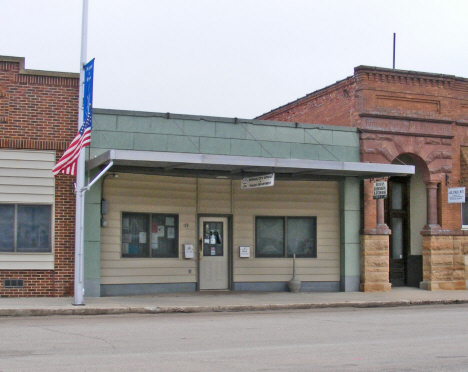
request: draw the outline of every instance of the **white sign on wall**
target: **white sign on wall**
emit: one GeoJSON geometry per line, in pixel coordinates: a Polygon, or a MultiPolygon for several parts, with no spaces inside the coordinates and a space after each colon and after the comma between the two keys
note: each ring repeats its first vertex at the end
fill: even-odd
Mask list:
{"type": "Polygon", "coordinates": [[[465,201],[465,187],[458,187],[454,188],[448,188],[448,203],[464,203],[465,201]]]}
{"type": "Polygon", "coordinates": [[[375,181],[373,185],[373,199],[383,199],[387,198],[387,182],[385,181],[375,181]]]}
{"type": "Polygon", "coordinates": [[[273,173],[271,174],[263,175],[255,177],[243,178],[241,184],[241,189],[245,190],[246,189],[274,186],[274,182],[275,174],[273,173]]]}
{"type": "Polygon", "coordinates": [[[248,246],[240,246],[239,249],[240,257],[243,258],[249,258],[250,256],[250,247],[248,246]]]}
{"type": "Polygon", "coordinates": [[[193,258],[194,258],[194,248],[193,244],[184,244],[184,255],[186,259],[193,258]]]}

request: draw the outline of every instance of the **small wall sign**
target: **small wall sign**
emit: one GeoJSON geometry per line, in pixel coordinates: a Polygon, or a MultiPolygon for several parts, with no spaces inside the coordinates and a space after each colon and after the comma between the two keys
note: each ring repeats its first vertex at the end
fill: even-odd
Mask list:
{"type": "Polygon", "coordinates": [[[383,199],[387,198],[387,181],[377,181],[373,183],[373,199],[383,199]]]}
{"type": "Polygon", "coordinates": [[[194,248],[193,244],[184,244],[184,256],[186,259],[193,258],[194,258],[194,248]]]}
{"type": "Polygon", "coordinates": [[[448,188],[448,203],[464,203],[465,201],[465,187],[458,187],[454,188],[448,188]]]}
{"type": "Polygon", "coordinates": [[[272,174],[268,174],[255,177],[253,177],[243,178],[241,184],[241,189],[243,190],[262,187],[267,187],[274,186],[274,181],[275,175],[273,172],[272,174]]]}
{"type": "Polygon", "coordinates": [[[239,249],[239,253],[241,258],[249,258],[250,256],[250,247],[248,246],[240,246],[239,249]]]}

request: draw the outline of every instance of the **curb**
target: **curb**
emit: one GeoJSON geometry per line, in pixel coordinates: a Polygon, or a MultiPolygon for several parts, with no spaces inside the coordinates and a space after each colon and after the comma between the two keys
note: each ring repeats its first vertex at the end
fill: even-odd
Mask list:
{"type": "Polygon", "coordinates": [[[359,302],[317,303],[274,304],[246,305],[193,306],[176,306],[154,307],[120,307],[108,308],[86,307],[54,308],[12,309],[0,309],[0,317],[52,316],[64,316],[73,315],[78,316],[101,315],[142,314],[164,314],[187,313],[239,312],[254,312],[267,311],[290,310],[299,310],[333,308],[367,308],[390,307],[400,307],[432,305],[445,305],[464,304],[468,303],[468,299],[464,300],[456,299],[458,300],[411,300],[389,301],[359,302]]]}

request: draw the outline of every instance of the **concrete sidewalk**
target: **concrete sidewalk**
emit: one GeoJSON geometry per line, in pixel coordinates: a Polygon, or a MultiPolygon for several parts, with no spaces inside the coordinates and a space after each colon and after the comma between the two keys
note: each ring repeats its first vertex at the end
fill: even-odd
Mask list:
{"type": "Polygon", "coordinates": [[[28,316],[73,315],[126,314],[130,313],[147,314],[182,313],[260,311],[302,309],[348,307],[384,307],[407,306],[442,304],[459,304],[468,303],[468,291],[427,291],[414,288],[396,288],[388,292],[371,293],[355,292],[302,292],[298,293],[280,292],[200,292],[163,294],[140,296],[85,298],[85,306],[73,306],[73,298],[0,298],[0,316],[28,316]]]}

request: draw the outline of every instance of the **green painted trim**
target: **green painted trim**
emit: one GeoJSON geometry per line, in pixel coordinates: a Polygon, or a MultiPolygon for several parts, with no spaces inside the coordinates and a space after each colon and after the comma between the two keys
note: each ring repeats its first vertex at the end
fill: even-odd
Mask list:
{"type": "Polygon", "coordinates": [[[356,128],[350,128],[294,123],[211,117],[111,110],[94,109],[93,118],[95,125],[92,134],[90,157],[100,153],[99,148],[144,151],[162,151],[188,153],[203,153],[217,155],[251,156],[306,159],[313,160],[348,161],[359,162],[359,137],[356,128]]]}
{"type": "MultiPolygon", "coordinates": [[[[357,178],[347,177],[340,184],[339,190],[340,198],[340,276],[343,283],[352,283],[356,282],[355,278],[360,276],[360,237],[359,233],[360,229],[360,182],[357,178]]],[[[342,290],[359,290],[358,286],[352,289],[348,288],[343,284],[342,290]]]]}
{"type": "MultiPolygon", "coordinates": [[[[100,281],[100,250],[101,230],[100,226],[101,216],[101,188],[102,178],[94,184],[90,190],[85,193],[85,211],[84,234],[84,279],[90,283],[93,282],[100,281]]],[[[99,172],[99,170],[89,173],[89,179],[92,180],[99,172]]]]}

